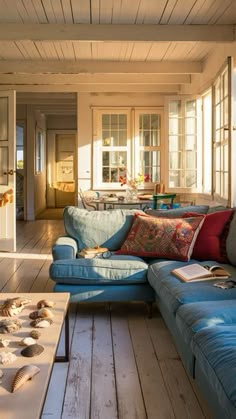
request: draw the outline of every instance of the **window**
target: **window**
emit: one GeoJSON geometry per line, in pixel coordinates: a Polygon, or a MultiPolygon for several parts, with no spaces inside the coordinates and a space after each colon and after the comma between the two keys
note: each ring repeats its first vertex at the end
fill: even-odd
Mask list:
{"type": "Polygon", "coordinates": [[[24,126],[19,124],[17,124],[16,127],[16,169],[19,170],[24,169],[24,126]]]}
{"type": "Polygon", "coordinates": [[[94,171],[93,184],[93,188],[116,189],[121,189],[120,177],[124,176],[127,170],[129,176],[136,177],[141,173],[149,176],[150,181],[144,186],[153,188],[153,183],[160,181],[161,161],[161,119],[162,115],[159,111],[151,110],[144,110],[118,109],[114,110],[98,109],[94,111],[94,131],[97,133],[94,136],[94,163],[93,167],[94,171]],[[130,130],[134,126],[134,133],[130,130]]]}
{"type": "Polygon", "coordinates": [[[200,141],[198,141],[200,136],[200,101],[196,99],[177,99],[168,101],[168,171],[167,175],[168,179],[168,188],[175,190],[192,192],[196,191],[200,184],[199,167],[201,163],[200,159],[199,148],[200,141]]]}
{"type": "Polygon", "coordinates": [[[229,112],[230,104],[230,93],[229,83],[230,79],[229,74],[229,66],[227,66],[217,78],[214,84],[213,107],[213,163],[214,161],[213,170],[213,191],[216,199],[221,198],[228,201],[229,197],[229,150],[230,138],[229,140],[230,132],[229,112]]]}
{"type": "Polygon", "coordinates": [[[44,168],[44,142],[43,131],[39,129],[36,130],[36,135],[35,154],[35,171],[37,174],[42,172],[44,168]]]}
{"type": "Polygon", "coordinates": [[[203,165],[203,187],[202,192],[208,194],[212,193],[212,94],[210,90],[203,95],[202,100],[202,140],[203,147],[202,151],[203,151],[202,159],[203,165]]]}

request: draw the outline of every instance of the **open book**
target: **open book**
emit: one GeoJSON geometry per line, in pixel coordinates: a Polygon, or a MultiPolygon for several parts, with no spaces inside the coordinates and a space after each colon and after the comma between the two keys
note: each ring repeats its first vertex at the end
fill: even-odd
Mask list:
{"type": "Polygon", "coordinates": [[[230,273],[226,271],[223,267],[216,265],[209,267],[205,267],[199,264],[192,264],[183,267],[172,270],[172,273],[183,281],[185,282],[189,282],[212,279],[216,279],[218,278],[222,279],[226,279],[230,277],[230,273]]]}
{"type": "Polygon", "coordinates": [[[104,248],[97,246],[93,248],[85,248],[81,250],[78,254],[80,257],[89,258],[93,258],[108,251],[108,249],[106,248],[104,248]]]}

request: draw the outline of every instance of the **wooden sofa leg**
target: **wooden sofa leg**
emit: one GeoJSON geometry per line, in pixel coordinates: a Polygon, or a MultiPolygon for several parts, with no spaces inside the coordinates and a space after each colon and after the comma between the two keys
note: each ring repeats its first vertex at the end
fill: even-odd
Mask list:
{"type": "Polygon", "coordinates": [[[153,303],[151,302],[147,302],[147,308],[148,314],[148,318],[152,318],[153,314],[153,303]]]}

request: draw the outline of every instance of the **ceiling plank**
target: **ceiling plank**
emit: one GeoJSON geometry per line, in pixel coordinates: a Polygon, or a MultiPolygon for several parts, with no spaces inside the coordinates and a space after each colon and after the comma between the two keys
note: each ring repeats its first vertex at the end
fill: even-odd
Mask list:
{"type": "Polygon", "coordinates": [[[136,93],[143,93],[176,94],[180,93],[181,89],[181,85],[163,85],[159,84],[151,85],[137,85],[133,84],[129,85],[121,84],[113,85],[115,84],[102,85],[104,84],[96,85],[86,85],[82,84],[70,85],[18,85],[10,84],[8,85],[0,85],[0,91],[10,90],[14,89],[17,92],[51,92],[49,93],[58,92],[71,92],[106,93],[125,93],[129,92],[136,93]]]}
{"type": "Polygon", "coordinates": [[[82,74],[84,73],[89,74],[101,73],[114,74],[141,74],[139,73],[148,74],[194,74],[202,72],[202,63],[199,61],[162,61],[142,62],[138,61],[134,62],[128,62],[106,61],[105,62],[88,60],[74,61],[63,61],[63,62],[56,60],[40,61],[36,60],[35,61],[25,60],[0,60],[0,73],[43,73],[82,74]]]}
{"type": "Polygon", "coordinates": [[[46,84],[63,84],[67,85],[72,84],[99,84],[104,85],[113,83],[114,85],[121,84],[133,84],[135,85],[142,84],[146,85],[151,84],[187,84],[191,82],[191,76],[187,74],[150,74],[146,77],[142,74],[20,74],[0,74],[0,81],[1,85],[6,84],[16,84],[14,85],[22,84],[29,85],[38,84],[42,85],[46,84]]]}
{"type": "Polygon", "coordinates": [[[123,24],[125,25],[99,24],[92,25],[86,24],[37,24],[1,23],[0,28],[0,40],[37,40],[41,41],[64,40],[74,41],[79,40],[86,42],[120,41],[150,42],[161,41],[187,42],[191,41],[214,42],[232,42],[236,39],[234,31],[236,25],[137,25],[123,24]]]}

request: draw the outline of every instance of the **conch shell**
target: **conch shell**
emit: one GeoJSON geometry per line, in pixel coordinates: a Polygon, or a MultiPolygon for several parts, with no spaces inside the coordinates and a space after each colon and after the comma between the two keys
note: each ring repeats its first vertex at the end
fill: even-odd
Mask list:
{"type": "Polygon", "coordinates": [[[36,375],[40,370],[37,366],[33,365],[28,365],[24,366],[18,370],[13,380],[11,392],[13,393],[26,383],[27,381],[32,379],[34,375],[36,375]]]}
{"type": "Polygon", "coordinates": [[[7,299],[0,308],[0,314],[3,316],[11,317],[20,313],[28,303],[30,303],[32,300],[26,298],[18,297],[14,297],[16,298],[7,299]]]}

